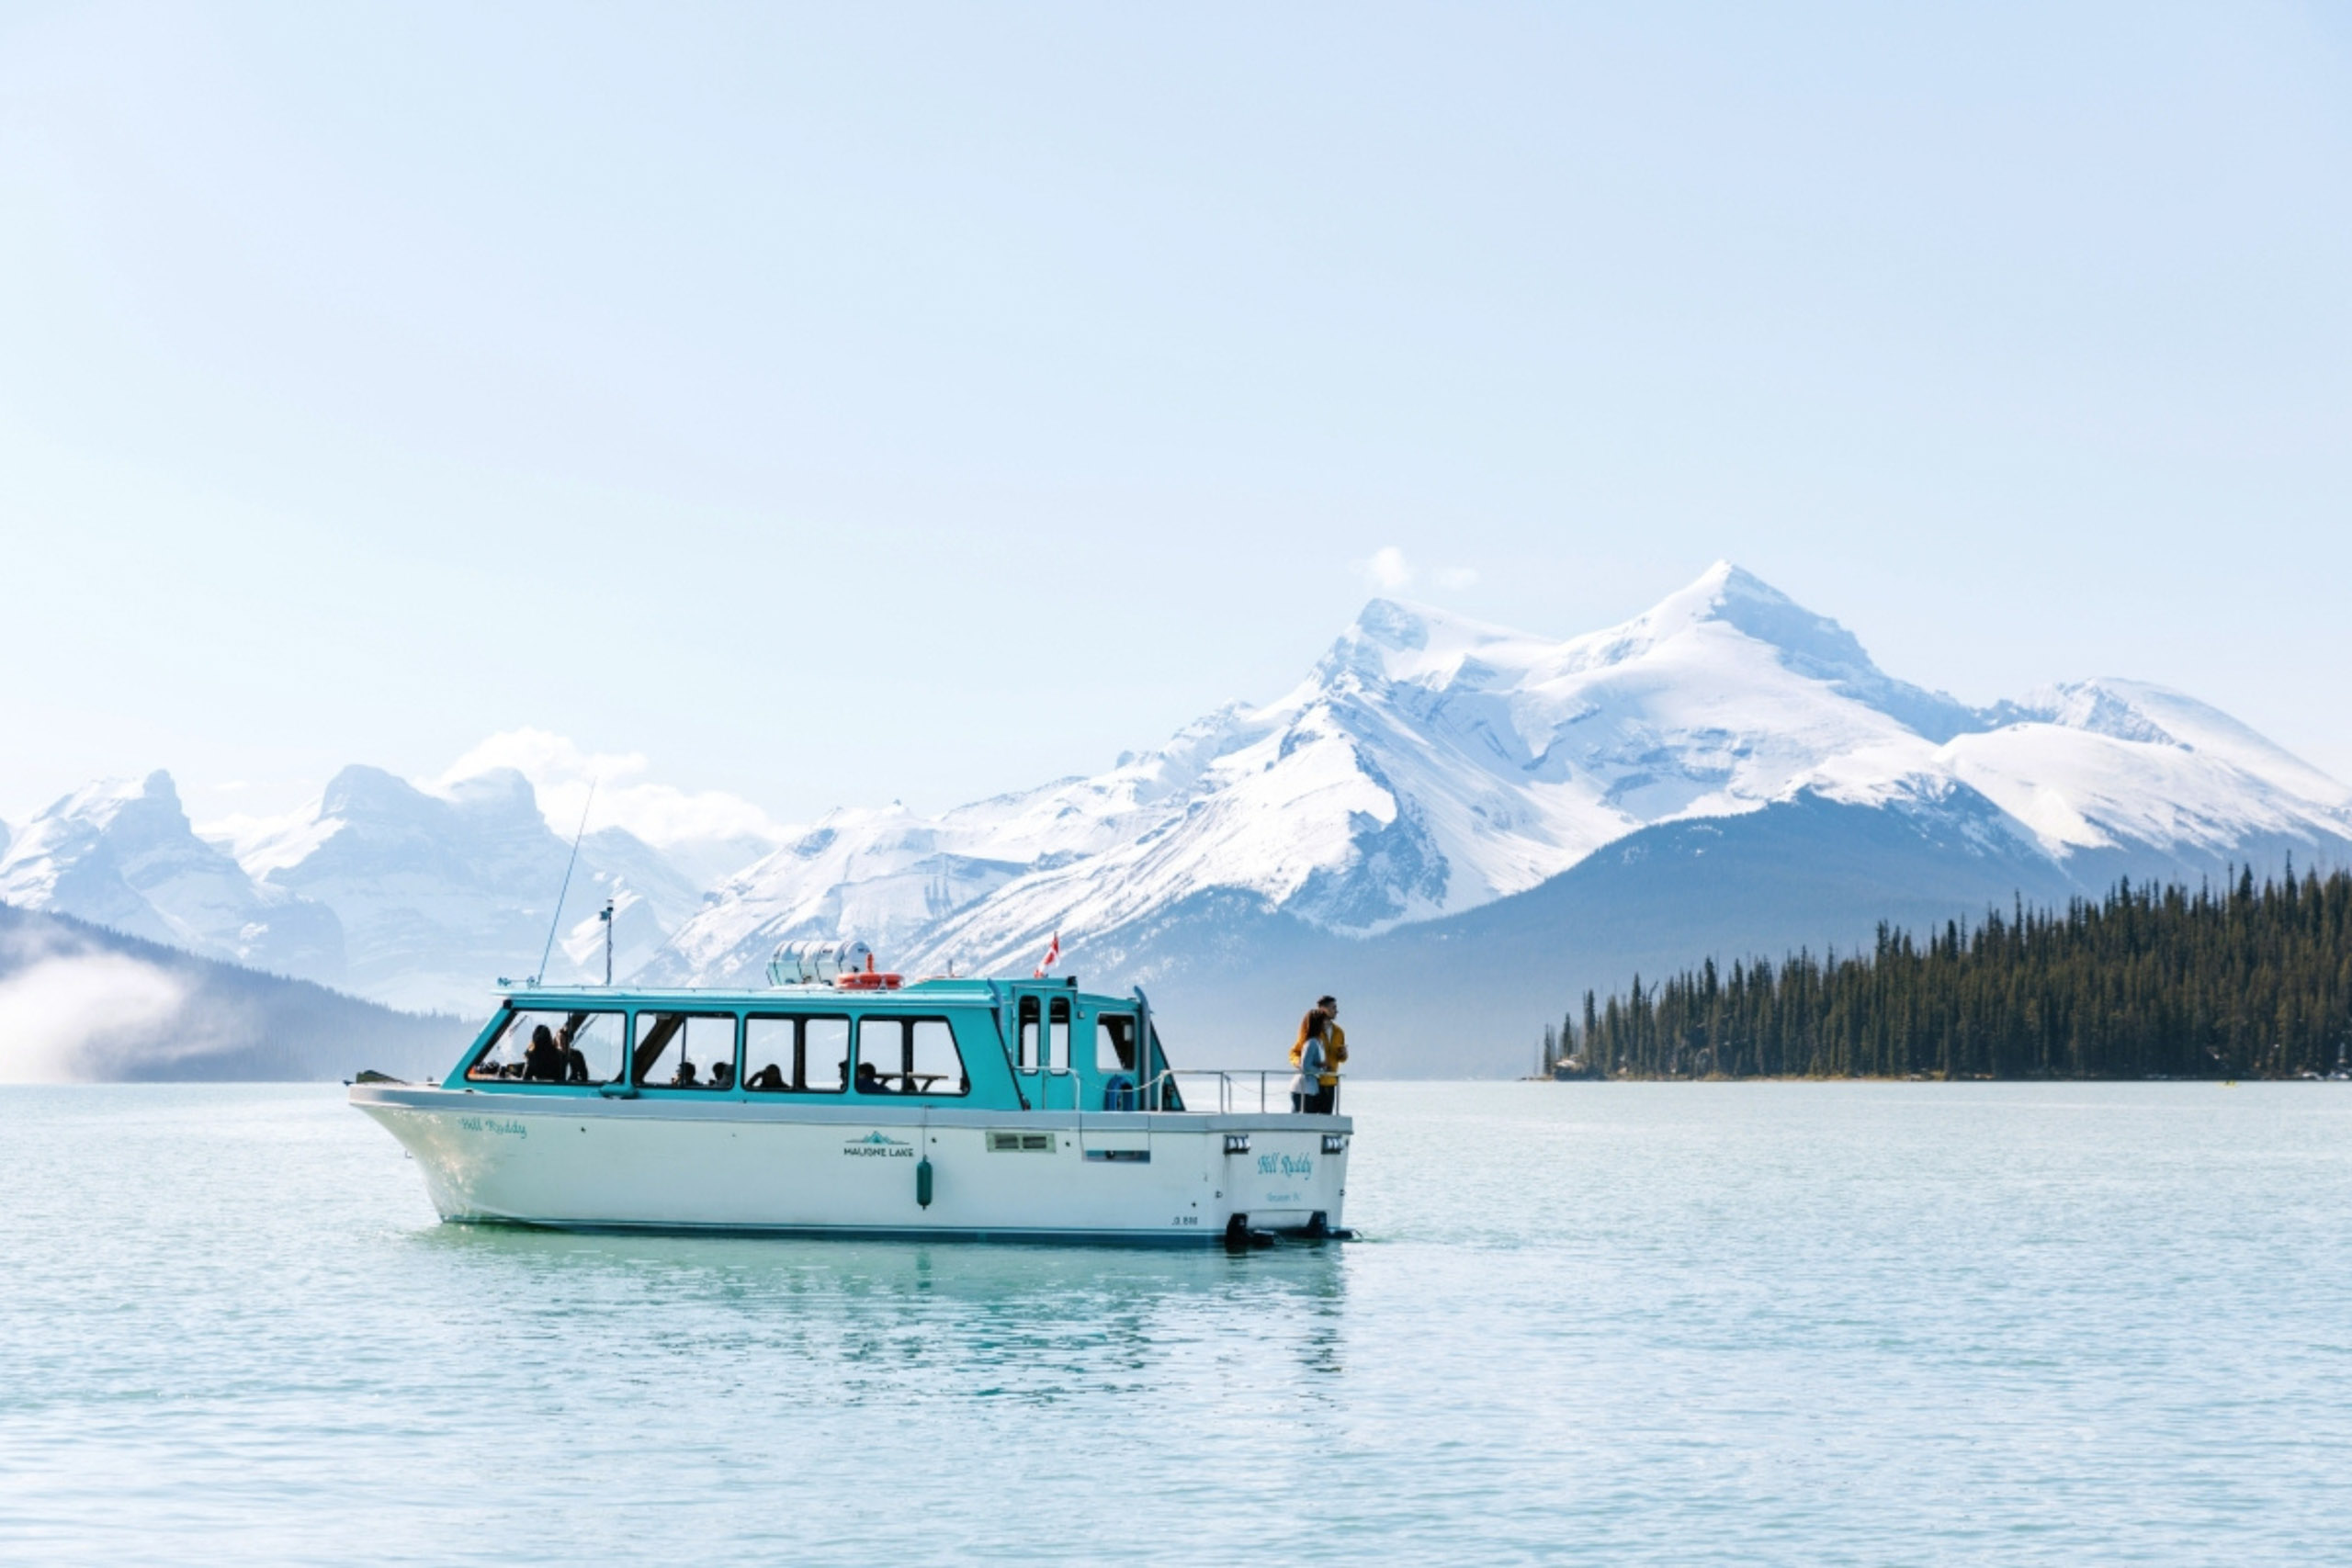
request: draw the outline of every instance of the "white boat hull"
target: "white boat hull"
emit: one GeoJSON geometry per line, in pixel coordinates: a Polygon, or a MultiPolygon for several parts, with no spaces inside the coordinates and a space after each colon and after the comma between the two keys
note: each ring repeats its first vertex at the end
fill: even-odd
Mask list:
{"type": "Polygon", "coordinates": [[[1351,1119],[1334,1115],[1009,1111],[831,1102],[501,1093],[375,1083],[354,1086],[350,1101],[382,1124],[413,1156],[443,1219],[573,1228],[628,1228],[1169,1242],[1222,1240],[1238,1214],[1245,1229],[1286,1232],[1341,1227],[1351,1119]],[[918,1167],[929,1160],[929,1203],[922,1203],[918,1167]]]}

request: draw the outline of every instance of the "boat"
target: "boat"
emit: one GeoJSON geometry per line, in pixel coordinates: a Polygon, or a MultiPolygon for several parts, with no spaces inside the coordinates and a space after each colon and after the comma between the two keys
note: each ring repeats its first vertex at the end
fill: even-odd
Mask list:
{"type": "Polygon", "coordinates": [[[1342,1206],[1352,1118],[1289,1111],[1286,1069],[1180,1072],[1169,1066],[1147,997],[1086,993],[1069,976],[1022,980],[941,977],[905,982],[865,963],[814,963],[787,948],[764,989],[515,986],[442,1081],[417,1085],[364,1074],[348,1097],[411,1154],[444,1221],[575,1229],[798,1234],[900,1237],[1268,1245],[1274,1237],[1344,1237],[1342,1206]]]}

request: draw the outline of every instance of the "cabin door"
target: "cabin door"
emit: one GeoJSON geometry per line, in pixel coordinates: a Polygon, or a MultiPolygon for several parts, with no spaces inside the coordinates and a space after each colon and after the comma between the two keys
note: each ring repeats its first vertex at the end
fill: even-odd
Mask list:
{"type": "Polygon", "coordinates": [[[1016,1002],[1016,1075],[1028,1105],[1038,1110],[1073,1110],[1078,1108],[1078,1080],[1071,1068],[1072,1001],[1068,996],[1043,996],[1022,995],[1016,1002]]]}
{"type": "Polygon", "coordinates": [[[1137,1066],[1137,1015],[1124,1011],[1106,1011],[1096,1014],[1091,1030],[1094,1074],[1102,1088],[1101,1105],[1103,1110],[1141,1110],[1148,1105],[1148,1081],[1137,1066]]]}

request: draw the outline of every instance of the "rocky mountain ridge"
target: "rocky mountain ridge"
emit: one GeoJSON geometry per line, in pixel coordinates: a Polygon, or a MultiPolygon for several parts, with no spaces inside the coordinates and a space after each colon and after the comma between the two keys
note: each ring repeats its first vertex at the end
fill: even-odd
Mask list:
{"type": "Polygon", "coordinates": [[[704,893],[659,851],[618,827],[586,833],[566,887],[572,844],[544,819],[530,783],[513,770],[491,770],[434,793],[380,769],[355,765],[335,775],[316,801],[288,817],[214,842],[189,823],[168,773],[91,784],[38,815],[0,855],[0,902],[64,915],[207,957],[336,987],[403,1010],[482,1011],[500,976],[537,973],[545,953],[549,978],[602,978],[604,930],[596,912],[612,897],[616,972],[639,968],[702,903],[704,893]],[[546,948],[560,893],[564,912],[552,953],[546,948]]]}
{"type": "MultiPolygon", "coordinates": [[[[601,977],[603,900],[616,900],[616,972],[663,984],[754,981],[780,941],[855,934],[910,972],[1023,973],[1058,932],[1067,967],[1099,984],[1170,986],[1211,1020],[1237,1012],[1241,971],[1272,960],[1382,984],[1425,965],[1422,991],[1447,992],[1451,931],[1524,953],[1555,990],[1592,965],[1850,940],[1874,919],[1970,912],[1986,902],[2099,891],[2117,875],[2200,877],[2233,863],[2352,860],[2352,792],[2220,712],[2177,693],[2122,680],[2079,681],[1981,710],[1886,675],[1846,629],[1724,563],[1636,618],[1561,641],[1391,600],[1373,600],[1294,689],[1268,705],[1229,704],[1107,771],[921,817],[901,807],[839,809],[715,881],[707,843],[690,857],[611,826],[587,833],[558,920],[572,823],[551,827],[529,780],[503,766],[423,786],[376,768],[346,768],[302,811],[209,838],[190,827],[167,774],[87,787],[49,807],[0,847],[0,901],[60,911],[195,953],[340,987],[398,1007],[480,1010],[499,976],[534,972],[555,920],[550,977],[601,977]]],[[[1533,992],[1477,1014],[1498,1021],[1537,1005],[1533,992]]]]}
{"type": "Polygon", "coordinates": [[[1164,939],[1171,913],[1213,894],[1339,938],[1363,941],[1521,895],[1650,828],[1746,816],[1802,798],[1932,818],[2048,886],[2084,888],[2116,870],[2194,876],[2256,846],[2323,858],[2352,850],[2352,792],[2219,712],[2179,694],[2125,681],[2082,681],[1982,711],[1885,675],[1848,631],[1727,563],[1624,625],[1557,643],[1392,600],[1374,600],[1296,689],[1267,706],[1228,705],[1114,771],[921,819],[897,813],[842,813],[727,882],[648,969],[679,982],[744,978],[781,940],[854,929],[916,969],[1016,970],[1057,933],[1073,969],[1153,977],[1185,961],[1164,939]]]}

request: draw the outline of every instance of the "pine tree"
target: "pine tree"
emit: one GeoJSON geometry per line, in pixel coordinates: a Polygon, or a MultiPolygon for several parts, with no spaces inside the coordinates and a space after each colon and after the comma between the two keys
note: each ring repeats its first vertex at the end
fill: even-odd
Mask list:
{"type": "Polygon", "coordinates": [[[1973,927],[1951,920],[1921,944],[1907,931],[1882,925],[1866,953],[1735,961],[1726,972],[1715,961],[1650,985],[1635,976],[1624,995],[1600,999],[1590,990],[1546,1043],[1551,1061],[1576,1060],[1591,1076],[1687,1077],[1930,1075],[1947,1077],[2284,1077],[2342,1071],[2352,1055],[2352,874],[2291,872],[2257,886],[2248,867],[2215,888],[2121,882],[2100,902],[2076,899],[2063,911],[2025,908],[2020,897],[1973,927]]]}

